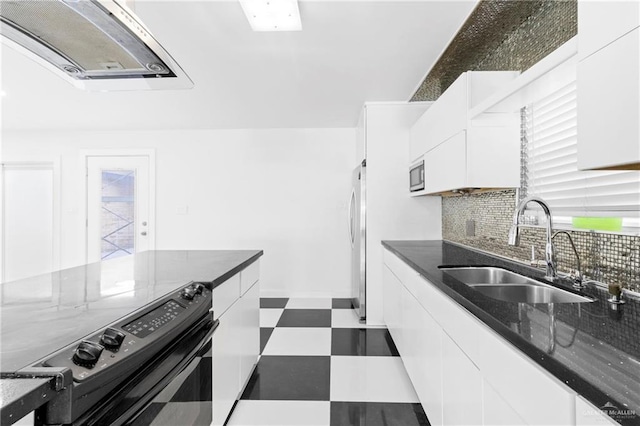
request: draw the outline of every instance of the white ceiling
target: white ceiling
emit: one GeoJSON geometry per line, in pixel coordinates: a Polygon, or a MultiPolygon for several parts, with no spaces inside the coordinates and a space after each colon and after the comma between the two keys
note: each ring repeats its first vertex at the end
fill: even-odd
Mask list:
{"type": "Polygon", "coordinates": [[[299,6],[303,25],[302,32],[252,32],[238,1],[151,1],[137,0],[134,4],[135,12],[194,81],[195,87],[189,90],[175,90],[101,93],[80,91],[21,54],[5,46],[2,50],[2,126],[6,129],[122,129],[355,127],[361,105],[366,101],[405,101],[409,99],[425,75],[474,7],[478,0],[408,1],[301,1],[299,6]]]}

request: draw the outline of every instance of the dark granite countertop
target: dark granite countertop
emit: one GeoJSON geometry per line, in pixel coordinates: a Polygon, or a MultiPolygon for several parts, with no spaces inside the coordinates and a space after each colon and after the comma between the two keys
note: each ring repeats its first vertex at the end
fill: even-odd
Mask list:
{"type": "MultiPolygon", "coordinates": [[[[595,302],[555,304],[556,332],[555,342],[551,343],[549,327],[550,319],[549,305],[505,302],[485,296],[443,272],[438,266],[497,266],[544,281],[544,271],[529,267],[523,264],[443,241],[382,241],[383,246],[397,255],[421,275],[537,363],[597,407],[602,407],[608,403],[635,414],[619,416],[615,418],[621,424],[640,424],[640,300],[627,296],[625,305],[618,305],[615,310],[607,300],[609,295],[606,289],[588,283],[582,293],[595,298],[595,302]]],[[[555,285],[574,292],[567,284],[561,282],[555,285]]]]}
{"type": "Polygon", "coordinates": [[[4,374],[13,372],[30,365],[59,349],[131,313],[143,308],[155,300],[182,287],[192,281],[212,283],[215,287],[251,264],[264,253],[260,250],[220,250],[202,251],[169,250],[140,252],[135,255],[81,266],[21,280],[0,284],[0,372],[4,374]]]}

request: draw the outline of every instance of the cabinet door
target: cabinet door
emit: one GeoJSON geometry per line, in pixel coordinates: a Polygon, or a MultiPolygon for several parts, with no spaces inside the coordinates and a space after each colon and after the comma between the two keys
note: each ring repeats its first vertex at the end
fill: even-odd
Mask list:
{"type": "Polygon", "coordinates": [[[474,364],[446,333],[442,333],[442,363],[443,425],[482,425],[482,377],[478,368],[474,364]]]}
{"type": "Polygon", "coordinates": [[[512,426],[527,425],[524,421],[517,413],[496,391],[488,382],[483,381],[483,422],[485,425],[508,426],[512,426]]]}
{"type": "Polygon", "coordinates": [[[406,287],[402,287],[403,337],[405,341],[405,352],[401,354],[406,369],[422,405],[432,426],[442,425],[442,362],[441,331],[440,327],[406,287]]]}
{"type": "MultiPolygon", "coordinates": [[[[431,121],[428,117],[429,110],[427,109],[417,120],[410,130],[410,162],[414,162],[423,155],[428,149],[428,143],[427,139],[429,136],[429,125],[431,125],[431,121]]],[[[429,108],[434,104],[432,102],[429,108]]]]}
{"type": "Polygon", "coordinates": [[[528,357],[487,327],[477,327],[476,332],[481,343],[476,363],[483,374],[484,378],[517,413],[527,424],[546,425],[569,425],[575,423],[575,392],[536,364],[528,357]]]}
{"type": "Polygon", "coordinates": [[[640,125],[639,121],[640,113],[640,29],[637,29],[578,63],[577,95],[579,100],[577,108],[578,132],[578,169],[593,169],[640,163],[640,125]]]}
{"type": "Polygon", "coordinates": [[[237,337],[239,345],[240,355],[240,383],[242,387],[246,384],[253,369],[258,360],[260,346],[259,303],[259,282],[257,282],[242,296],[238,302],[240,311],[239,316],[240,325],[237,337]]]}
{"type": "Polygon", "coordinates": [[[383,306],[383,314],[385,322],[399,351],[403,349],[403,342],[401,328],[402,317],[401,296],[401,291],[402,285],[398,279],[385,264],[383,266],[383,293],[384,297],[383,306]]]}
{"type": "Polygon", "coordinates": [[[421,118],[426,141],[426,151],[428,152],[443,142],[466,128],[468,103],[467,96],[467,79],[468,73],[462,73],[446,90],[421,118]]]}
{"type": "Polygon", "coordinates": [[[239,378],[240,366],[240,361],[236,336],[237,326],[236,321],[240,319],[236,309],[237,304],[234,304],[220,319],[220,323],[214,334],[212,347],[213,379],[213,425],[218,426],[222,426],[231,410],[237,398],[240,391],[240,382],[239,378]]]}
{"type": "Polygon", "coordinates": [[[425,154],[425,190],[429,193],[434,193],[453,189],[466,187],[466,131],[462,131],[457,134],[435,148],[425,154]]]}
{"type": "Polygon", "coordinates": [[[519,187],[520,183],[520,130],[518,125],[498,127],[494,126],[484,127],[472,127],[467,130],[466,153],[467,165],[466,172],[466,187],[491,188],[502,188],[519,187]]]}
{"type": "Polygon", "coordinates": [[[640,2],[625,0],[578,0],[578,9],[579,47],[579,59],[583,59],[614,41],[640,25],[640,2]]]}

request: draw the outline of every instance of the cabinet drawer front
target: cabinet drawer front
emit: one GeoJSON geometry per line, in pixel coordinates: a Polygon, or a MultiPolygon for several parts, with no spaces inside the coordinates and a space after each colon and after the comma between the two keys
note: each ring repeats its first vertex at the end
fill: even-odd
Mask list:
{"type": "Polygon", "coordinates": [[[486,327],[477,327],[476,331],[480,342],[479,348],[478,365],[485,379],[494,389],[499,390],[500,395],[508,405],[512,407],[527,424],[547,425],[574,424],[575,420],[575,393],[543,369],[535,364],[517,349],[486,327]]]}
{"type": "Polygon", "coordinates": [[[259,259],[240,272],[240,278],[241,294],[244,295],[247,291],[250,288],[257,282],[259,278],[260,263],[259,259]]]}
{"type": "Polygon", "coordinates": [[[240,274],[236,274],[215,288],[213,292],[213,303],[214,317],[217,318],[221,317],[240,297],[240,274]]]}

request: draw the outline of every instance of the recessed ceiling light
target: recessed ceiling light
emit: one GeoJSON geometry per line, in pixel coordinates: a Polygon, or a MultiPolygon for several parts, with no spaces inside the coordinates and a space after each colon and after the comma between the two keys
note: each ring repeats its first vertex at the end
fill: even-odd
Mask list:
{"type": "Polygon", "coordinates": [[[302,30],[301,22],[297,0],[239,0],[245,14],[251,26],[254,31],[298,31],[302,30]]]}

